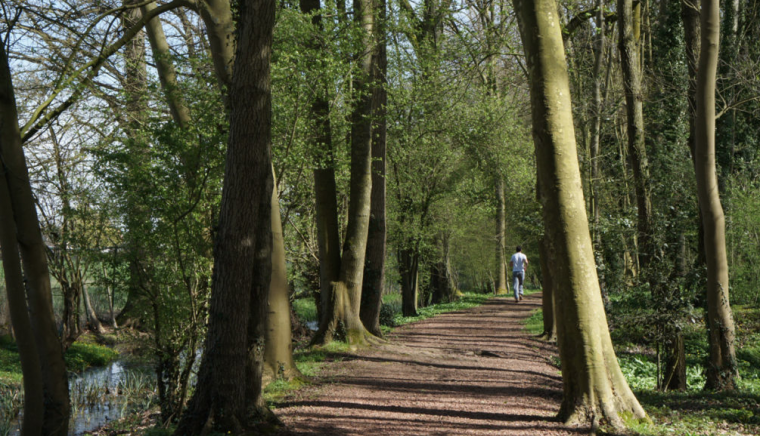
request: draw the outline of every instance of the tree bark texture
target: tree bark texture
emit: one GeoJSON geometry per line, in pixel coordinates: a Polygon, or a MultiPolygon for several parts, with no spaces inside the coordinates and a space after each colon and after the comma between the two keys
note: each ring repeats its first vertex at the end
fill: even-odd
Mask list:
{"type": "Polygon", "coordinates": [[[618,0],[618,14],[619,48],[626,102],[628,150],[634,177],[634,186],[637,202],[638,254],[640,271],[646,271],[653,254],[653,248],[651,242],[652,210],[647,154],[645,146],[643,112],[643,100],[638,40],[635,36],[633,22],[637,19],[638,13],[634,14],[632,0],[618,0]]]}
{"type": "Polygon", "coordinates": [[[709,346],[710,359],[707,371],[706,389],[715,390],[732,390],[736,388],[737,368],[734,346],[734,326],[729,299],[729,280],[725,238],[725,219],[719,195],[715,155],[715,108],[716,76],[718,60],[720,19],[719,0],[701,0],[701,47],[698,66],[696,99],[697,105],[696,119],[695,168],[699,202],[704,228],[704,244],[707,266],[707,291],[709,346]]]}
{"type": "Polygon", "coordinates": [[[496,199],[497,203],[496,224],[496,239],[497,279],[496,294],[501,295],[508,293],[507,274],[506,247],[506,212],[505,183],[503,177],[498,177],[496,184],[496,199]]]}
{"type": "MultiPolygon", "coordinates": [[[[363,50],[358,56],[359,70],[354,77],[353,88],[358,95],[351,117],[351,167],[348,218],[345,239],[343,245],[338,280],[331,285],[332,310],[323,312],[323,316],[330,319],[322,325],[342,328],[345,332],[348,342],[353,345],[364,345],[370,336],[360,319],[361,296],[369,226],[371,201],[372,179],[371,169],[372,159],[371,147],[372,143],[372,95],[370,83],[373,69],[374,12],[372,0],[354,0],[354,17],[362,30],[363,50]]],[[[333,332],[320,328],[312,342],[325,344],[333,332]]]]}
{"type": "MultiPolygon", "coordinates": [[[[36,347],[26,299],[24,281],[16,236],[16,227],[7,180],[8,175],[4,167],[0,167],[0,251],[4,273],[10,318],[18,349],[23,377],[24,398],[23,419],[21,426],[21,436],[34,436],[42,434],[44,411],[43,387],[40,360],[36,347]]],[[[7,139],[6,132],[13,127],[7,125],[10,119],[5,116],[5,101],[8,97],[5,92],[13,86],[2,82],[0,86],[0,100],[4,106],[0,110],[0,148],[7,139]]],[[[0,40],[0,62],[6,63],[4,49],[5,45],[0,40]]],[[[0,78],[4,81],[10,79],[10,75],[2,74],[0,78]]],[[[0,68],[6,69],[3,64],[0,68]]]]}
{"type": "MultiPolygon", "coordinates": [[[[15,222],[15,244],[3,244],[3,248],[19,253],[23,270],[24,286],[26,290],[26,303],[42,377],[44,401],[44,416],[42,422],[42,433],[46,435],[67,436],[70,411],[68,392],[68,380],[61,346],[56,331],[49,271],[46,255],[22,144],[12,78],[4,47],[0,52],[0,160],[5,189],[1,188],[7,195],[0,192],[8,203],[3,207],[4,213],[9,210],[15,222]]],[[[11,226],[11,222],[3,221],[2,226],[11,226]]],[[[14,282],[14,291],[21,291],[14,282]]],[[[18,271],[10,270],[15,276],[18,271]]],[[[27,358],[27,366],[32,364],[27,358]]],[[[16,302],[20,309],[22,303],[16,302]]],[[[20,329],[28,327],[21,324],[20,329]]],[[[13,252],[7,255],[13,257],[13,252]]]]}
{"type": "Polygon", "coordinates": [[[555,320],[554,285],[554,272],[552,254],[550,243],[546,235],[541,238],[539,245],[539,258],[541,270],[542,284],[542,309],[544,330],[541,335],[545,340],[552,341],[556,341],[557,333],[555,320]]]}
{"type": "Polygon", "coordinates": [[[219,84],[222,89],[222,94],[225,99],[225,106],[229,107],[233,68],[236,50],[235,30],[235,25],[229,0],[200,0],[198,6],[201,17],[205,25],[214,67],[219,84]]]}
{"type": "MultiPolygon", "coordinates": [[[[127,148],[130,155],[136,160],[146,158],[147,150],[140,132],[143,128],[146,120],[147,109],[145,98],[147,91],[147,67],[145,57],[145,32],[139,31],[125,46],[124,52],[125,72],[123,86],[125,101],[124,112],[125,118],[120,126],[128,140],[127,148]]],[[[140,324],[141,311],[147,305],[141,287],[142,262],[145,255],[139,235],[141,232],[140,227],[144,220],[144,211],[128,195],[126,211],[126,235],[127,257],[129,265],[129,276],[127,301],[117,317],[117,322],[123,326],[140,324]]],[[[126,11],[122,16],[121,26],[124,31],[133,27],[140,18],[140,9],[133,8],[126,11]]],[[[136,0],[122,0],[125,6],[136,3],[136,0]]]]}
{"type": "Polygon", "coordinates": [[[418,280],[419,258],[419,251],[415,248],[403,248],[398,251],[398,256],[399,272],[401,277],[402,299],[402,313],[404,317],[417,316],[418,298],[418,280]]]}
{"type": "Polygon", "coordinates": [[[596,33],[594,40],[593,97],[592,115],[593,119],[593,128],[590,147],[591,181],[590,180],[591,209],[593,240],[596,250],[601,249],[601,233],[599,229],[600,211],[599,207],[600,197],[599,189],[600,175],[599,167],[601,127],[602,121],[602,67],[605,49],[604,0],[597,0],[596,33]]]}
{"type": "Polygon", "coordinates": [[[222,432],[239,433],[250,428],[260,417],[260,371],[263,364],[264,332],[268,290],[271,271],[271,198],[273,186],[271,167],[271,101],[270,68],[272,36],[276,4],[273,0],[256,0],[240,3],[236,60],[229,94],[230,108],[230,130],[217,238],[214,249],[214,269],[207,338],[195,393],[176,430],[176,435],[195,435],[210,427],[222,432]]]}
{"type": "MultiPolygon", "coordinates": [[[[176,122],[179,127],[183,128],[190,124],[191,120],[190,115],[190,111],[183,99],[178,83],[175,69],[171,57],[171,52],[161,22],[160,17],[157,16],[147,22],[145,27],[152,50],[158,76],[168,104],[172,118],[176,122]]],[[[156,8],[156,3],[150,3],[142,7],[143,15],[156,8]]]]}
{"type": "Polygon", "coordinates": [[[382,336],[380,325],[380,312],[382,304],[382,296],[385,284],[385,261],[387,249],[386,234],[386,138],[387,128],[386,113],[387,95],[386,88],[387,60],[385,31],[386,11],[386,0],[375,0],[377,19],[374,29],[376,42],[374,46],[371,70],[372,106],[372,152],[372,177],[371,204],[366,257],[362,290],[360,317],[366,329],[375,336],[382,336]]]}
{"type": "Polygon", "coordinates": [[[456,299],[456,294],[457,290],[452,278],[450,259],[450,253],[449,236],[443,233],[438,239],[438,243],[441,251],[439,259],[431,264],[431,275],[430,279],[431,297],[431,303],[436,304],[452,302],[456,299]]]}
{"type": "Polygon", "coordinates": [[[544,228],[551,241],[556,261],[554,266],[557,313],[556,320],[563,379],[564,396],[558,417],[565,422],[607,422],[616,427],[624,426],[620,414],[626,412],[637,418],[645,418],[646,414],[631,391],[620,369],[614,352],[604,311],[593,255],[576,149],[568,75],[557,6],[553,0],[514,0],[529,72],[534,141],[540,184],[542,191],[544,228]]]}
{"type": "MultiPolygon", "coordinates": [[[[314,120],[316,128],[314,142],[315,148],[319,151],[315,157],[317,167],[313,172],[314,181],[316,222],[320,269],[320,286],[318,308],[320,326],[318,330],[328,337],[322,339],[315,335],[313,344],[320,340],[327,342],[332,341],[332,333],[337,329],[337,320],[327,314],[333,314],[332,284],[337,282],[340,271],[341,254],[340,249],[340,234],[338,218],[337,197],[330,117],[330,105],[328,99],[328,84],[318,87],[313,99],[311,115],[314,120]]],[[[320,7],[320,0],[300,0],[301,11],[305,14],[315,13],[320,7]]],[[[312,23],[318,31],[322,31],[321,14],[313,14],[312,23]]],[[[313,39],[311,48],[316,50],[320,49],[317,39],[313,39]]]]}

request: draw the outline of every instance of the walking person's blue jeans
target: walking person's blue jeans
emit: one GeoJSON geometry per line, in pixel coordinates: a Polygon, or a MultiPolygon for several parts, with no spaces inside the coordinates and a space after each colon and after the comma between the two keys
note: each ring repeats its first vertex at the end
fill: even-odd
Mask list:
{"type": "Polygon", "coordinates": [[[524,271],[513,271],[513,287],[515,299],[518,300],[523,295],[523,291],[524,271]]]}

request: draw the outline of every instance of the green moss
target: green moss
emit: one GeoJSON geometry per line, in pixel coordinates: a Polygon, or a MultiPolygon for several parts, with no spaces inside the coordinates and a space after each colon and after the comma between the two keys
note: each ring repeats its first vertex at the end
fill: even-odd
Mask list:
{"type": "Polygon", "coordinates": [[[75,342],[65,353],[64,357],[68,371],[81,371],[90,367],[97,366],[104,366],[116,359],[119,353],[112,349],[95,343],[87,343],[75,342]]]}

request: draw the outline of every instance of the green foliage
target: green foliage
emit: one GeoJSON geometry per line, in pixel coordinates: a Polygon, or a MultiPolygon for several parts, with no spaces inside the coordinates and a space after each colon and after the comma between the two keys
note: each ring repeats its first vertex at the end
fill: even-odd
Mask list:
{"type": "Polygon", "coordinates": [[[14,341],[8,336],[0,337],[0,383],[13,386],[20,386],[22,381],[21,363],[18,354],[18,350],[14,341]]]}
{"type": "Polygon", "coordinates": [[[533,311],[529,317],[524,320],[525,329],[532,335],[538,335],[544,332],[543,317],[543,313],[542,309],[538,309],[533,311]]]}
{"type": "Polygon", "coordinates": [[[760,304],[760,289],[757,285],[760,281],[760,226],[760,196],[758,192],[760,185],[756,183],[741,183],[737,181],[731,188],[729,193],[730,199],[727,220],[727,241],[730,263],[729,267],[732,304],[752,304],[756,306],[760,304]]]}
{"type": "Polygon", "coordinates": [[[92,343],[86,343],[76,342],[69,347],[64,355],[65,362],[69,371],[81,371],[87,368],[95,366],[106,366],[118,357],[119,353],[108,347],[92,343]]]}
{"type": "Polygon", "coordinates": [[[313,298],[300,298],[292,301],[292,308],[298,318],[302,322],[311,322],[318,321],[317,316],[317,312],[315,303],[313,298]]]}

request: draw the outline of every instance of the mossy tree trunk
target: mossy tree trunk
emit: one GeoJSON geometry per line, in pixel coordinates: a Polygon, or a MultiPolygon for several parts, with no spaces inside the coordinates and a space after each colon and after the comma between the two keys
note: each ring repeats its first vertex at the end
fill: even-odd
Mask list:
{"type": "MultiPolygon", "coordinates": [[[[264,369],[264,375],[271,379],[291,379],[302,375],[295,365],[293,357],[291,323],[291,311],[287,276],[286,257],[278,194],[276,188],[272,190],[271,209],[272,261],[271,280],[269,286],[269,299],[265,340],[264,369]]],[[[275,180],[274,187],[278,186],[275,180]]]]}
{"type": "Polygon", "coordinates": [[[353,89],[358,95],[351,117],[351,165],[348,219],[345,238],[343,245],[338,280],[331,285],[331,310],[326,311],[323,306],[323,316],[327,321],[322,322],[319,330],[312,341],[313,344],[326,344],[335,332],[334,328],[342,328],[349,343],[353,345],[365,345],[372,341],[373,335],[367,331],[360,318],[361,296],[370,217],[372,182],[372,96],[371,81],[374,64],[377,60],[373,55],[375,40],[375,9],[372,0],[354,0],[354,18],[360,26],[362,34],[363,49],[358,56],[359,70],[354,77],[353,89]]]}
{"type": "Polygon", "coordinates": [[[653,247],[651,241],[652,211],[648,164],[645,142],[645,134],[643,116],[643,97],[638,39],[636,23],[640,23],[640,7],[634,9],[632,0],[618,0],[618,12],[619,48],[625,93],[626,105],[628,150],[634,177],[634,187],[637,203],[637,232],[639,271],[647,275],[647,268],[653,256],[653,247]]]}
{"type": "Polygon", "coordinates": [[[560,419],[567,423],[588,422],[607,422],[616,427],[623,427],[621,413],[628,413],[637,418],[645,418],[646,414],[631,391],[620,369],[613,348],[605,315],[596,272],[577,157],[568,76],[557,6],[553,0],[514,0],[529,72],[534,141],[540,184],[544,198],[543,211],[544,226],[555,254],[554,272],[557,310],[556,317],[559,350],[562,368],[564,396],[559,414],[560,419]]]}
{"type": "Polygon", "coordinates": [[[695,168],[699,201],[704,229],[704,244],[707,266],[707,293],[709,345],[709,360],[705,389],[714,390],[732,390],[736,388],[737,369],[734,346],[734,326],[729,299],[729,285],[728,266],[725,241],[725,219],[719,195],[715,155],[715,108],[716,76],[719,47],[720,9],[718,0],[701,0],[701,45],[698,68],[696,94],[695,168]]]}
{"type": "Polygon", "coordinates": [[[255,0],[240,3],[235,64],[229,96],[230,108],[230,128],[222,199],[217,236],[214,249],[214,271],[207,338],[196,390],[176,430],[176,435],[195,435],[212,429],[221,432],[240,433],[254,429],[263,417],[269,415],[261,397],[261,371],[263,367],[264,336],[271,266],[271,205],[273,184],[271,166],[271,86],[270,72],[271,49],[276,3],[271,0],[255,0]]]}

